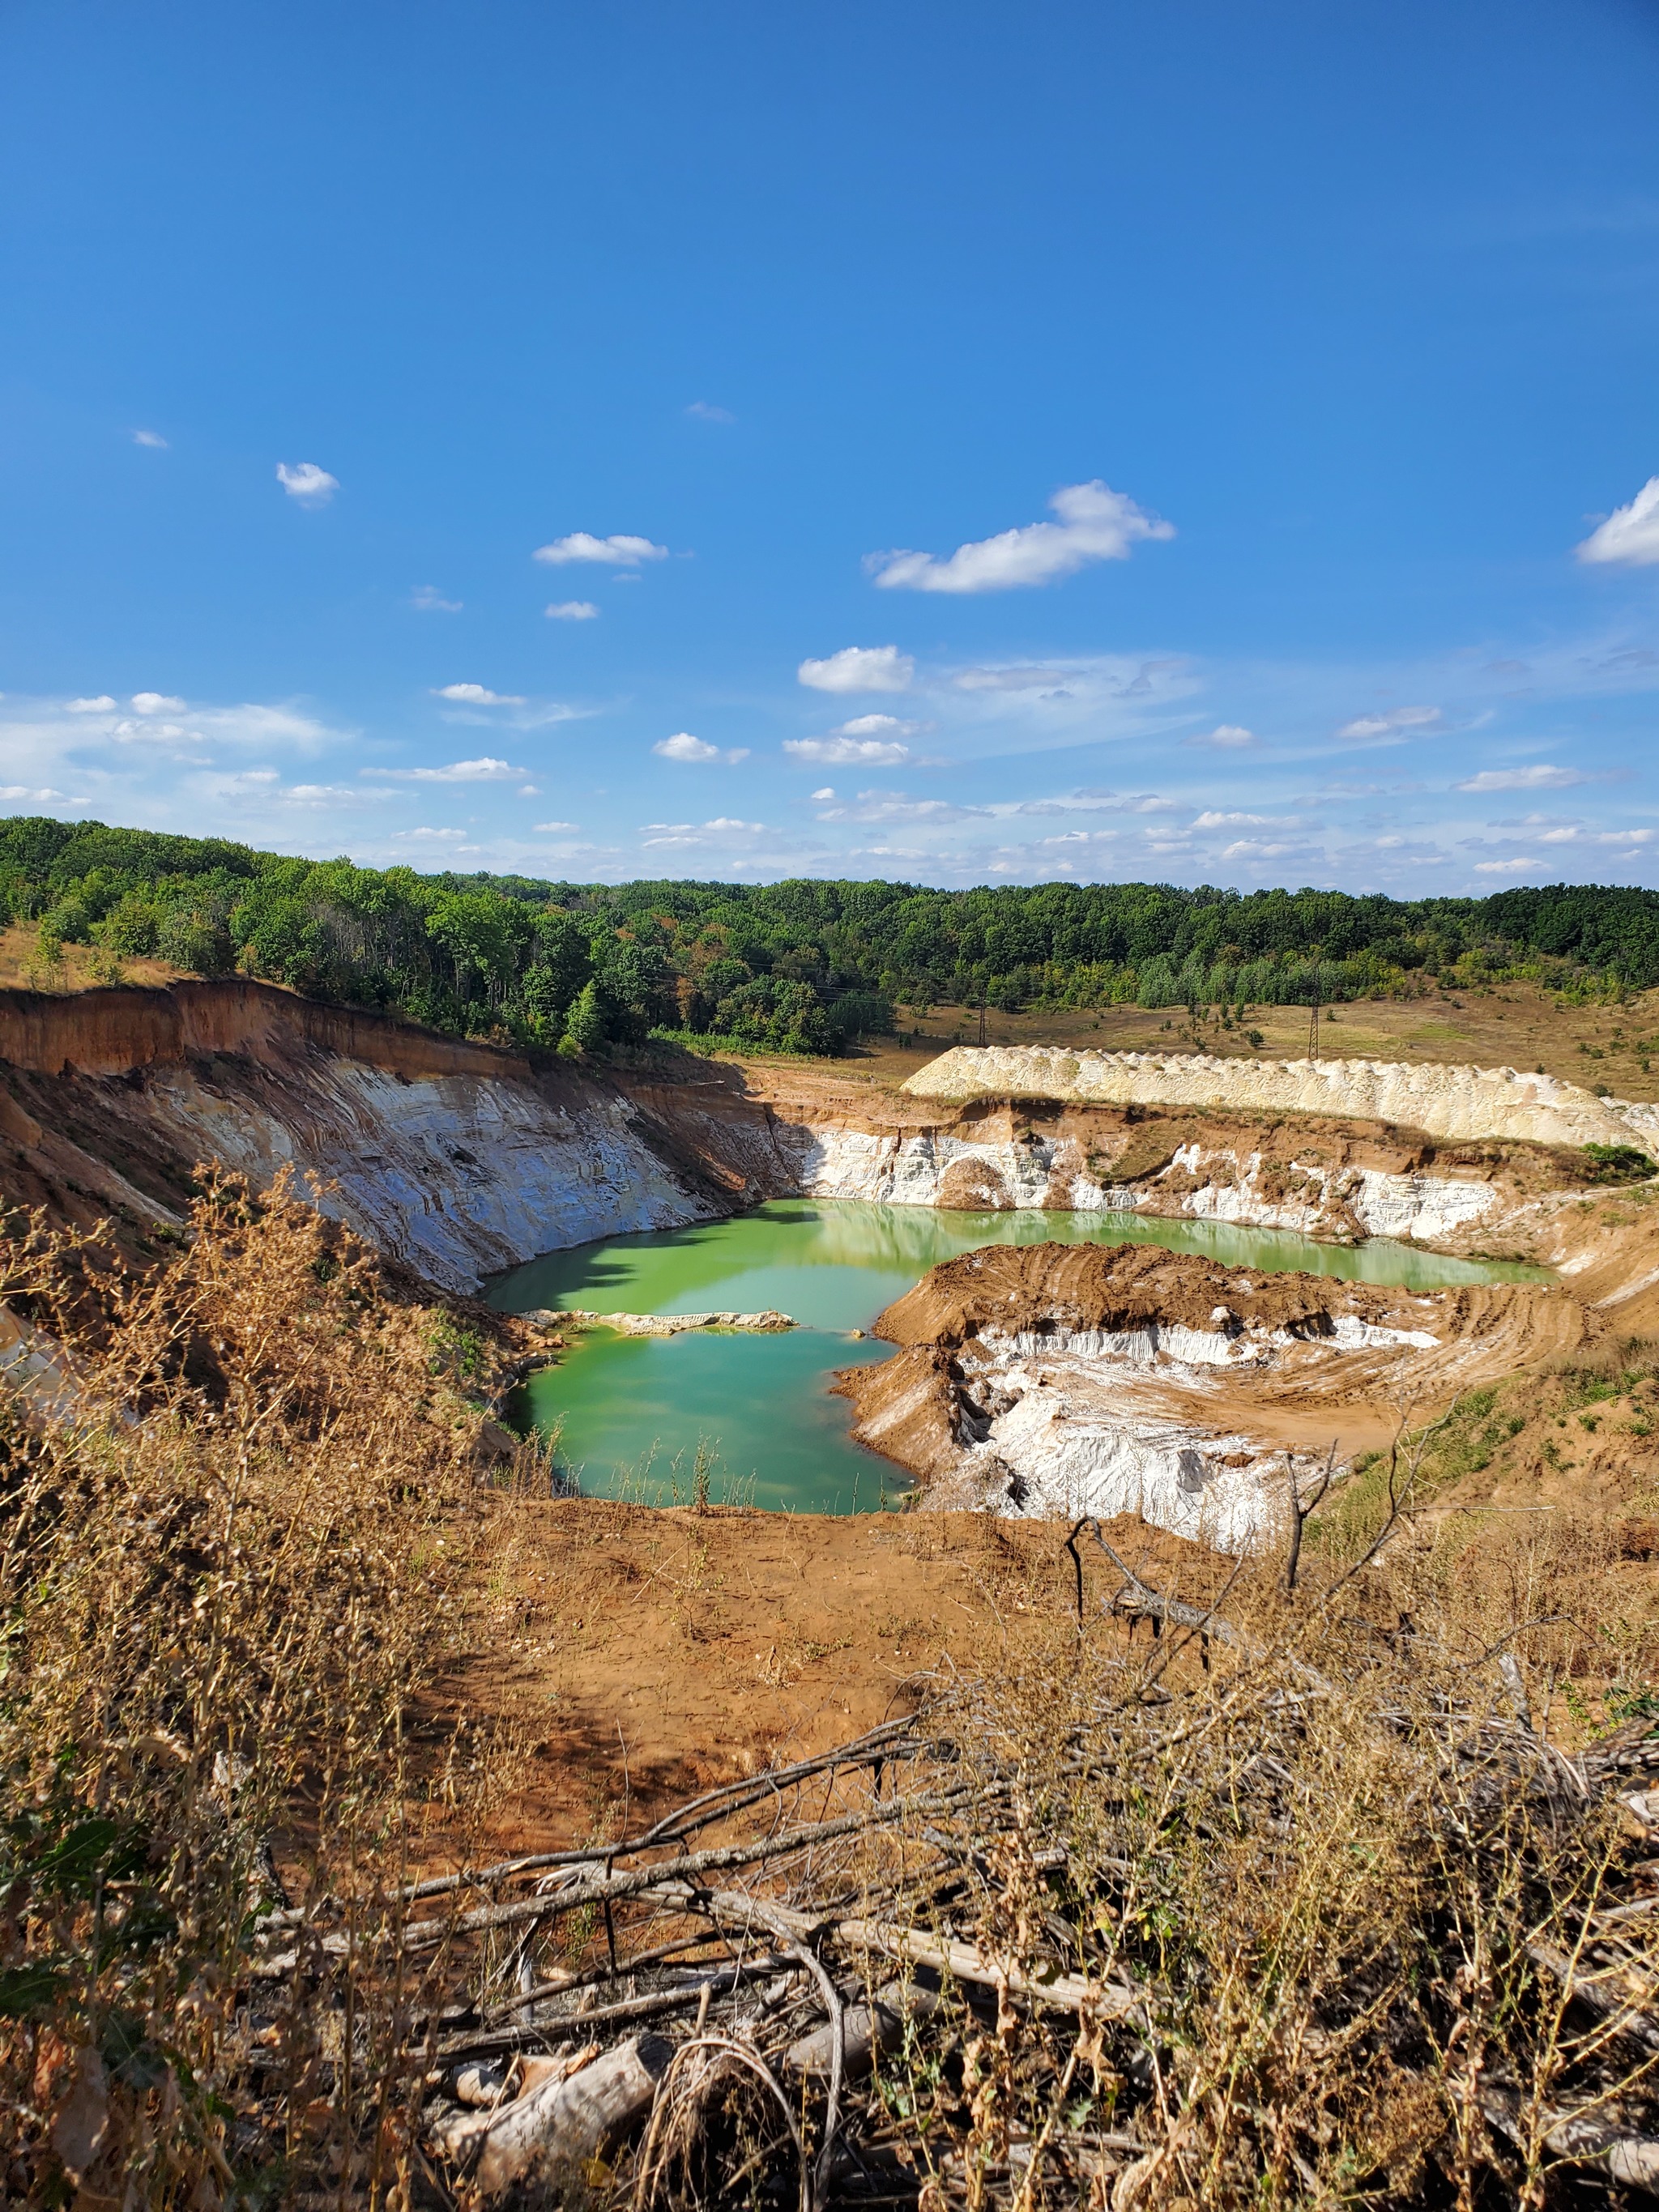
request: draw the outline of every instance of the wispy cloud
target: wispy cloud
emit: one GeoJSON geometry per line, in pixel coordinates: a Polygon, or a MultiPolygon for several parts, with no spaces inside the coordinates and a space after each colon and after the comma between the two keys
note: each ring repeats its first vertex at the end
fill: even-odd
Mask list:
{"type": "Polygon", "coordinates": [[[1441,709],[1431,706],[1409,706],[1359,716],[1341,726],[1336,732],[1338,738],[1353,740],[1374,739],[1405,732],[1432,727],[1441,720],[1441,709]]]}
{"type": "Polygon", "coordinates": [[[463,602],[444,597],[436,586],[426,585],[415,587],[410,595],[410,605],[418,611],[453,612],[462,611],[463,602]]]}
{"type": "Polygon", "coordinates": [[[596,604],[583,599],[548,604],[544,611],[546,618],[568,622],[584,622],[598,618],[601,611],[596,604]]]}
{"type": "Polygon", "coordinates": [[[363,775],[380,774],[396,780],[446,783],[464,783],[509,781],[521,777],[526,771],[500,759],[486,756],[477,759],[459,761],[440,767],[397,770],[363,770],[363,775]]]}
{"type": "Polygon", "coordinates": [[[668,549],[639,535],[617,534],[602,538],[578,531],[536,549],[532,557],[548,565],[588,563],[635,568],[642,562],[660,561],[668,557],[668,549]]]}
{"type": "Polygon", "coordinates": [[[112,696],[106,694],[91,696],[72,698],[65,702],[65,709],[69,713],[79,714],[111,712],[116,710],[117,702],[112,696]]]}
{"type": "Polygon", "coordinates": [[[805,687],[833,694],[892,693],[908,690],[915,677],[915,660],[893,644],[871,648],[850,647],[822,659],[805,659],[798,665],[798,681],[805,687]]]}
{"type": "Polygon", "coordinates": [[[750,748],[734,748],[723,750],[686,732],[680,732],[658,742],[652,748],[653,753],[668,760],[687,764],[707,764],[715,763],[733,765],[750,757],[750,748]]]}
{"type": "Polygon", "coordinates": [[[641,836],[647,849],[703,848],[725,842],[735,836],[765,835],[765,824],[721,816],[701,824],[678,823],[653,823],[646,825],[641,836]]]}
{"type": "Polygon", "coordinates": [[[1249,729],[1242,726],[1221,723],[1210,732],[1190,736],[1182,742],[1187,747],[1231,750],[1243,750],[1255,747],[1261,742],[1249,729]]]}
{"type": "Polygon", "coordinates": [[[562,832],[574,832],[580,827],[577,823],[564,821],[550,821],[533,825],[534,832],[538,834],[548,834],[562,832]]]}
{"type": "Polygon", "coordinates": [[[436,688],[433,695],[453,702],[479,706],[498,706],[518,707],[527,703],[522,696],[497,694],[489,688],[475,683],[460,682],[436,688]]]}
{"type": "Polygon", "coordinates": [[[698,399],[689,404],[684,410],[687,416],[693,419],[717,424],[732,424],[736,419],[735,416],[727,409],[698,399]]]}
{"type": "Polygon", "coordinates": [[[131,434],[132,442],[142,447],[158,450],[168,450],[169,441],[159,433],[147,428],[137,428],[131,434]]]}
{"type": "Polygon", "coordinates": [[[1576,549],[1577,560],[1587,564],[1659,565],[1659,476],[1651,477],[1628,504],[1615,510],[1576,549]]]}
{"type": "Polygon", "coordinates": [[[185,712],[186,703],[183,698],[151,691],[143,691],[131,696],[130,703],[133,710],[140,714],[177,714],[185,712]]]}
{"type": "Polygon", "coordinates": [[[1194,830],[1205,830],[1229,827],[1260,827],[1285,830],[1302,829],[1310,826],[1297,817],[1268,816],[1248,811],[1206,810],[1197,816],[1190,826],[1194,830]]]}
{"type": "Polygon", "coordinates": [[[1062,488],[1048,502],[1059,520],[1012,528],[984,540],[965,543],[943,561],[926,553],[903,550],[867,556],[866,564],[878,587],[966,594],[1046,585],[1100,561],[1127,558],[1136,543],[1175,537],[1174,526],[1143,510],[1134,501],[1097,479],[1062,488]]]}
{"type": "Polygon", "coordinates": [[[315,508],[326,505],[339,487],[338,478],[313,462],[303,462],[293,466],[279,462],[275,471],[277,480],[287,495],[302,506],[315,508]]]}
{"type": "Polygon", "coordinates": [[[1583,783],[1588,779],[1576,771],[1549,764],[1537,763],[1515,769],[1486,770],[1454,785],[1454,789],[1465,793],[1483,793],[1509,791],[1567,788],[1583,783]]]}

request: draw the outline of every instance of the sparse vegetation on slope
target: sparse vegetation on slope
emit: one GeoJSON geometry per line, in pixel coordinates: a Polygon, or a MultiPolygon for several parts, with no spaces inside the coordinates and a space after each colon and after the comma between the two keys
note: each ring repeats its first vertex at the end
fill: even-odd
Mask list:
{"type": "MultiPolygon", "coordinates": [[[[507,2142],[632,2081],[556,2191],[618,2204],[1142,2205],[1562,2203],[1658,2172],[1659,1969],[1650,1877],[1654,1630],[1624,1589],[1612,1534],[1582,1516],[1406,1517],[1376,1555],[1376,1514],[1316,1519],[1292,1596],[1274,1547],[1236,1569],[1120,1522],[1108,1532],[1133,1576],[1085,1544],[1079,1583],[1054,1528],[1047,1569],[988,1601],[988,1678],[914,1676],[881,1745],[793,1777],[758,1774],[647,1830],[623,1790],[580,1838],[521,1838],[533,1856],[477,1869],[474,1816],[501,1819],[487,1705],[462,1732],[434,1729],[435,1688],[486,1617],[556,1631],[535,1567],[543,1506],[490,1451],[481,1405],[514,1348],[485,1315],[417,1303],[310,1206],[214,1186],[185,1243],[145,1280],[119,1275],[101,1245],[18,1228],[4,1249],[9,1308],[66,1347],[58,1369],[6,1412],[0,1747],[7,1772],[0,2142],[9,2202],[416,2205],[508,2198],[507,2142]],[[880,1990],[879,2054],[860,2059],[857,2008],[880,1990]],[[1012,1644],[994,1626],[1005,1602],[1024,1624],[1012,1644]],[[1619,1613],[1616,1645],[1584,1629],[1619,1613]]],[[[1605,1376],[1565,1368],[1547,1387],[1550,1420],[1646,1407],[1649,1370],[1632,1355],[1605,1376]]],[[[1508,1441],[1502,1392],[1432,1439],[1453,1481],[1508,1441]]]]}

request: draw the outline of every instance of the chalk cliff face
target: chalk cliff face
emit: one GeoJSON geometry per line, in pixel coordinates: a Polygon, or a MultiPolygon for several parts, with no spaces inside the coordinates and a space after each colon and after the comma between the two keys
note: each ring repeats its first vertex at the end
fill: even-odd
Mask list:
{"type": "Polygon", "coordinates": [[[1020,1139],[986,1139],[950,1132],[871,1132],[825,1124],[779,1124],[776,1143],[805,1195],[987,1211],[1029,1207],[1091,1212],[1139,1210],[1334,1237],[1383,1236],[1440,1243],[1493,1214],[1500,1195],[1492,1182],[1424,1172],[1389,1172],[1377,1166],[1303,1162],[1293,1156],[1281,1166],[1257,1149],[1192,1141],[1175,1146],[1167,1163],[1121,1181],[1095,1174],[1081,1138],[1032,1133],[1020,1139]]]}
{"type": "Polygon", "coordinates": [[[389,1255],[449,1289],[472,1289],[483,1276],[546,1250],[611,1234],[673,1226],[726,1212],[750,1193],[741,1169],[706,1158],[618,1089],[562,1071],[538,1073],[520,1056],[445,1039],[374,1017],[316,1006],[268,987],[237,982],[48,998],[0,994],[0,1041],[11,1079],[0,1122],[9,1194],[71,1214],[112,1210],[137,1233],[180,1219],[194,1164],[215,1159],[264,1185],[285,1165],[324,1179],[319,1203],[389,1255]]]}
{"type": "MultiPolygon", "coordinates": [[[[748,1069],[702,1061],[595,1075],[431,1034],[372,1013],[316,1005],[270,986],[234,980],[58,996],[0,992],[0,1180],[9,1198],[83,1221],[112,1211],[135,1243],[181,1218],[195,1164],[215,1158],[264,1184],[284,1165],[334,1184],[319,1200],[388,1253],[446,1287],[460,1289],[544,1251],[617,1233],[679,1226],[770,1197],[804,1195],[960,1209],[1140,1210],[1345,1238],[1407,1235],[1455,1249],[1509,1230],[1536,1194],[1502,1148],[1430,1144],[1370,1119],[1340,1119],[1331,1068],[1315,1070],[1328,1111],[1267,1115],[1257,1097],[1273,1069],[1138,1056],[951,1053],[913,1079],[905,1097],[816,1068],[748,1069]],[[1248,1094],[1222,1108],[1158,1104],[1163,1092],[1219,1089],[1248,1094]],[[952,1103],[966,1062],[973,1082],[1004,1085],[1001,1099],[952,1103]],[[1048,1091],[1123,1091],[1124,1103],[1041,1103],[1048,1091]]],[[[1474,1099],[1515,1102],[1482,1071],[1383,1069],[1348,1088],[1413,1112],[1419,1131],[1440,1095],[1415,1079],[1470,1076],[1474,1099]]],[[[1610,1109],[1540,1079],[1555,1097],[1542,1127],[1580,1130],[1581,1107],[1607,1134],[1610,1109]]],[[[1482,1128],[1495,1117],[1464,1102],[1440,1119],[1482,1128]]],[[[1307,1071],[1279,1070],[1300,1097],[1307,1071]]]]}
{"type": "Polygon", "coordinates": [[[1510,1069],[1340,1060],[1289,1062],[1134,1053],[1071,1053],[1046,1048],[958,1048],[949,1050],[908,1080],[903,1089],[913,1097],[960,1103],[991,1097],[1052,1099],[1076,1104],[1145,1104],[1371,1118],[1447,1139],[1508,1139],[1548,1145],[1630,1144],[1659,1158],[1659,1115],[1652,1107],[1601,1098],[1576,1085],[1510,1069]]]}
{"type": "Polygon", "coordinates": [[[1486,1285],[1421,1295],[1311,1276],[1237,1269],[1156,1247],[991,1247],[940,1265],[878,1319],[874,1332],[901,1347],[888,1363],[845,1370],[838,1385],[856,1406],[856,1436],[920,1477],[919,1506],[1065,1517],[1131,1513],[1222,1551],[1238,1551],[1272,1530],[1282,1510],[1287,1456],[1317,1462],[1335,1443],[1340,1457],[1387,1443],[1401,1391],[1435,1402],[1542,1358],[1571,1352],[1598,1330],[1587,1310],[1561,1290],[1486,1285]]]}

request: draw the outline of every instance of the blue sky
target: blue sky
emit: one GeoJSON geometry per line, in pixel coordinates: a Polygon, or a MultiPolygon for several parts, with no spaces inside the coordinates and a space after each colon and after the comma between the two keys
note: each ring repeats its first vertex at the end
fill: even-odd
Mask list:
{"type": "Polygon", "coordinates": [[[1553,879],[1659,882],[1659,5],[1626,0],[1105,4],[566,5],[13,3],[0,17],[0,806],[234,836],[284,850],[567,877],[886,875],[945,884],[1069,877],[1457,892],[1553,879]]]}

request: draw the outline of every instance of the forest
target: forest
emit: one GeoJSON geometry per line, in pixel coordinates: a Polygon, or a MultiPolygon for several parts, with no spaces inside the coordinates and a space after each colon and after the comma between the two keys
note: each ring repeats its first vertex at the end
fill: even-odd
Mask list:
{"type": "Polygon", "coordinates": [[[49,987],[67,943],[94,947],[96,974],[118,983],[127,960],[154,957],[205,976],[238,974],[278,981],[320,999],[387,1010],[453,1034],[495,1038],[580,1056],[668,1032],[793,1053],[832,1054],[895,1026],[895,1008],[1259,1006],[1420,994],[1435,987],[1522,976],[1580,998],[1615,995],[1659,982],[1659,893],[1631,887],[1558,885],[1508,890],[1483,899],[1398,900],[1310,889],[1251,891],[1138,883],[1011,885],[947,891],[908,883],[800,879],[762,885],[671,880],[583,884],[484,873],[432,875],[273,854],[240,843],[17,816],[0,822],[0,921],[32,926],[38,939],[32,973],[49,987]]]}

